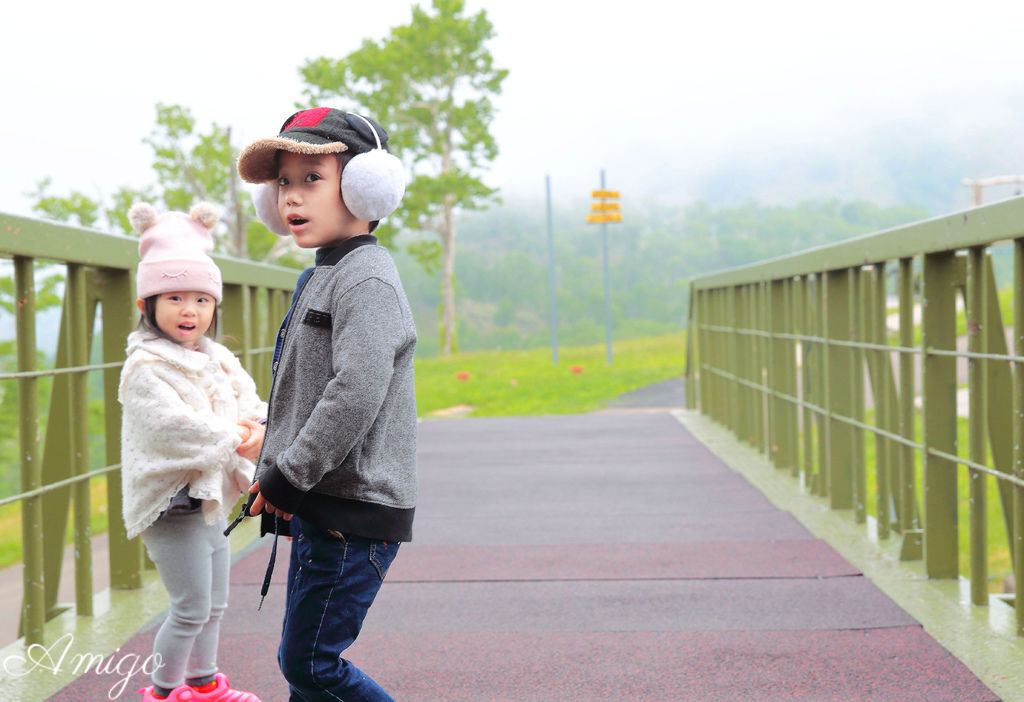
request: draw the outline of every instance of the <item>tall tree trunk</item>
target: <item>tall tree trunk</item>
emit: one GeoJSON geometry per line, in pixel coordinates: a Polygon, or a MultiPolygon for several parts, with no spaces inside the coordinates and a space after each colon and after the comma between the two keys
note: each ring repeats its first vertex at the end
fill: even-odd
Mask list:
{"type": "Polygon", "coordinates": [[[441,294],[442,302],[441,327],[441,341],[440,356],[450,356],[456,349],[455,336],[456,332],[455,321],[454,269],[456,245],[456,234],[453,216],[453,196],[446,194],[444,204],[442,242],[441,294]]]}

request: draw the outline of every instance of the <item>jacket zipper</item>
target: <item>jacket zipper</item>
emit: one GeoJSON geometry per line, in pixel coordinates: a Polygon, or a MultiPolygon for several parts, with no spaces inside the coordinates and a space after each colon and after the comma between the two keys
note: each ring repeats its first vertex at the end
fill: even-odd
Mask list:
{"type": "MultiPolygon", "coordinates": [[[[268,408],[267,412],[268,422],[266,426],[270,427],[270,420],[272,403],[274,391],[277,383],[276,373],[278,364],[284,355],[285,347],[290,337],[290,328],[293,322],[294,311],[299,307],[305,288],[316,272],[317,265],[308,277],[307,276],[301,288],[295,298],[295,302],[289,311],[288,321],[284,329],[278,332],[284,334],[284,339],[281,346],[281,352],[272,367],[272,383],[270,393],[268,397],[268,408]]],[[[260,452],[255,465],[257,469],[260,464],[265,446],[265,441],[261,446],[260,452]]],[[[254,474],[253,484],[257,479],[254,474]]]]}

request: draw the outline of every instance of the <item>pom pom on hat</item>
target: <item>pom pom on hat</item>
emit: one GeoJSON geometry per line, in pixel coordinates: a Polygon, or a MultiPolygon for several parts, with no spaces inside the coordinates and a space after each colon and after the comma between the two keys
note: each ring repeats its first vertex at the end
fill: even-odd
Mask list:
{"type": "Polygon", "coordinates": [[[171,211],[158,216],[154,207],[147,203],[137,203],[130,208],[128,216],[133,228],[140,234],[139,251],[141,259],[137,271],[137,295],[143,299],[166,292],[192,291],[209,293],[219,303],[222,299],[222,281],[219,269],[208,254],[213,250],[213,241],[210,232],[220,218],[217,210],[211,203],[200,203],[194,206],[189,214],[171,211]]]}
{"type": "Polygon", "coordinates": [[[129,209],[128,216],[130,222],[134,230],[140,234],[153,224],[156,221],[157,213],[154,207],[150,203],[141,202],[135,204],[129,209]]]}
{"type": "Polygon", "coordinates": [[[190,212],[190,216],[201,224],[208,230],[212,230],[219,219],[219,213],[217,209],[213,204],[206,202],[200,202],[193,206],[190,212]]]}

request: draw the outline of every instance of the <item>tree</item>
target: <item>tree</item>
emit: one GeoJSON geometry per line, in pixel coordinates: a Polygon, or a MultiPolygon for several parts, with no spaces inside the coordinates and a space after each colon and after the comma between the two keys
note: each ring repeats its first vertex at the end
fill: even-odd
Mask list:
{"type": "Polygon", "coordinates": [[[47,178],[38,183],[35,192],[28,195],[35,201],[33,209],[49,219],[91,227],[99,226],[101,215],[106,219],[109,230],[135,235],[127,218],[127,211],[134,202],[142,201],[160,203],[167,209],[188,211],[195,202],[204,200],[224,205],[220,225],[213,233],[218,249],[236,257],[298,265],[298,261],[291,257],[295,250],[289,239],[278,237],[257,221],[249,195],[240,189],[235,164],[238,152],[231,141],[231,129],[214,124],[207,133],[196,132],[196,121],[187,107],[157,103],[157,121],[151,135],[142,141],[153,149],[154,158],[153,167],[158,182],[140,189],[121,186],[111,196],[109,206],[74,189],[64,198],[50,194],[51,179],[47,178]]]}
{"type": "Polygon", "coordinates": [[[236,257],[246,257],[248,249],[245,234],[246,221],[243,212],[245,194],[238,189],[235,165],[237,154],[230,141],[231,129],[214,124],[208,134],[195,134],[195,121],[189,109],[182,106],[157,103],[157,126],[144,142],[153,149],[155,160],[153,167],[157,174],[164,203],[171,210],[188,211],[195,201],[205,201],[228,204],[220,219],[227,233],[219,237],[226,252],[236,257]]]}
{"type": "Polygon", "coordinates": [[[497,155],[497,144],[488,130],[494,114],[491,97],[499,94],[508,70],[496,68],[486,44],[495,34],[484,10],[472,16],[464,15],[464,0],[432,0],[433,13],[414,6],[410,24],[393,28],[383,41],[365,40],[359,49],[342,59],[317,58],[299,68],[307,87],[304,93],[314,105],[339,98],[355,104],[347,109],[364,109],[389,128],[394,149],[413,173],[401,208],[379,234],[385,242],[399,228],[433,232],[441,240],[425,239],[410,246],[410,252],[429,270],[440,270],[441,304],[441,355],[448,355],[456,349],[454,269],[456,246],[455,211],[479,209],[496,200],[496,191],[484,185],[477,173],[497,155]]]}
{"type": "Polygon", "coordinates": [[[94,227],[99,218],[100,214],[100,204],[79,191],[74,190],[64,198],[51,195],[48,191],[52,183],[52,179],[48,177],[37,183],[35,192],[29,195],[35,200],[33,210],[50,219],[77,224],[82,227],[94,227]]]}

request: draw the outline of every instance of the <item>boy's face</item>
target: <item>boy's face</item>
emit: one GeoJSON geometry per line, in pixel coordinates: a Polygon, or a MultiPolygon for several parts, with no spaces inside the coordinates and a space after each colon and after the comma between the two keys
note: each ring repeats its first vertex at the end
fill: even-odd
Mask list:
{"type": "Polygon", "coordinates": [[[369,226],[368,222],[356,219],[344,204],[340,192],[341,169],[335,154],[321,154],[309,155],[280,151],[278,155],[278,211],[291,233],[297,245],[303,248],[312,248],[335,245],[354,236],[368,233],[369,226]]]}

